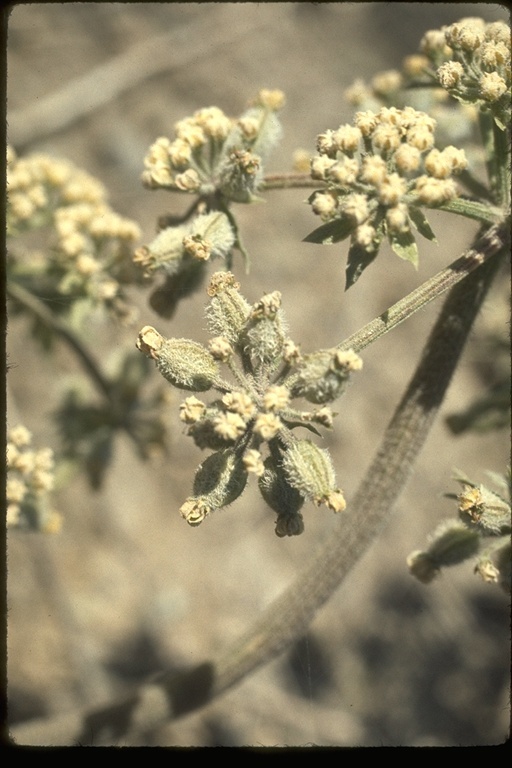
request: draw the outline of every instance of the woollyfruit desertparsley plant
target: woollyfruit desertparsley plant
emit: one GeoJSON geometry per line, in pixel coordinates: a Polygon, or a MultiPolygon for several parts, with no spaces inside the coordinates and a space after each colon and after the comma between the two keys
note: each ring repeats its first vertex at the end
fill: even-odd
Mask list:
{"type": "MultiPolygon", "coordinates": [[[[214,273],[208,288],[207,326],[212,337],[207,347],[190,339],[169,338],[146,324],[137,338],[139,368],[132,360],[106,385],[109,412],[125,399],[129,415],[138,413],[138,382],[152,362],[168,383],[186,393],[179,415],[195,445],[210,452],[197,471],[191,496],[181,506],[181,514],[192,526],[239,498],[253,473],[263,498],[277,515],[276,533],[288,537],[302,532],[305,500],[341,512],[346,504],[327,451],[315,444],[322,428],[332,428],[334,414],[330,408],[361,363],[357,352],[444,291],[451,289],[408,386],[358,491],[350,502],[353,514],[344,515],[289,589],[259,616],[242,640],[191,672],[166,674],[127,701],[80,715],[79,739],[97,723],[94,737],[121,731],[120,723],[158,725],[219,695],[303,634],[306,623],[333,593],[383,529],[435,417],[488,288],[507,255],[510,207],[510,35],[507,25],[468,19],[425,35],[420,52],[405,62],[403,71],[374,77],[370,91],[358,86],[359,110],[352,124],[320,134],[308,177],[291,173],[281,187],[298,186],[314,190],[309,202],[322,225],[307,239],[325,244],[350,239],[347,285],[353,285],[387,240],[396,254],[414,264],[419,260],[415,234],[435,239],[428,218],[431,208],[477,220],[483,227],[469,250],[399,303],[334,348],[305,355],[288,336],[278,290],[251,304],[241,295],[232,272],[214,273]],[[473,137],[475,127],[480,130],[484,174],[474,168],[475,147],[459,148],[460,137],[473,137]]],[[[215,258],[229,271],[237,249],[246,257],[232,207],[252,202],[270,186],[261,164],[279,131],[275,113],[283,95],[264,91],[237,123],[213,107],[201,110],[175,126],[175,139],[158,139],[147,154],[144,184],[193,197],[183,217],[166,216],[154,241],[136,250],[134,264],[146,280],[160,274],[164,281],[151,295],[152,308],[170,318],[180,298],[193,292],[205,277],[207,264],[215,258]]],[[[509,510],[506,498],[464,479],[458,499],[459,518],[439,526],[425,551],[415,552],[408,561],[412,573],[425,583],[446,566],[476,556],[478,571],[486,581],[508,586],[510,573],[509,510]]],[[[23,521],[24,484],[10,484],[10,521],[23,521]]],[[[18,445],[11,451],[12,468],[19,472],[26,458],[18,445]]],[[[18,215],[31,210],[26,200],[17,199],[18,215]]],[[[30,743],[41,743],[36,723],[30,743]]],[[[37,203],[40,189],[26,198],[37,203]]],[[[75,734],[76,719],[65,735],[75,734]]],[[[27,439],[21,431],[14,440],[27,439]]]]}
{"type": "Polygon", "coordinates": [[[180,417],[197,446],[213,450],[196,472],[193,493],[181,507],[180,512],[190,525],[198,525],[211,513],[234,502],[244,490],[249,474],[255,474],[263,499],[277,513],[276,532],[278,536],[300,535],[304,528],[301,510],[305,500],[324,505],[336,512],[344,511],[346,504],[342,491],[337,485],[330,454],[310,440],[296,437],[294,429],[303,427],[318,434],[317,426],[331,428],[334,414],[328,405],[341,395],[352,372],[362,369],[362,360],[351,350],[328,349],[304,355],[288,336],[279,292],[268,293],[251,306],[239,292],[239,285],[230,272],[217,272],[212,276],[208,288],[209,302],[206,312],[207,327],[212,336],[208,348],[188,339],[167,339],[149,325],[141,330],[137,344],[140,351],[155,361],[157,369],[176,388],[197,393],[213,390],[220,394],[219,398],[207,403],[193,395],[186,398],[180,408],[180,417]],[[298,397],[318,407],[311,410],[302,410],[294,402],[298,397]],[[222,365],[229,371],[230,379],[223,378],[222,365]]]}

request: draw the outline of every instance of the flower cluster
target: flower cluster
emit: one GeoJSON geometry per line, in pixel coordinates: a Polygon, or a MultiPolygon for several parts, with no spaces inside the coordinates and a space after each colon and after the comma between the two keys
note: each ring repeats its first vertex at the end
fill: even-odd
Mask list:
{"type": "Polygon", "coordinates": [[[499,127],[503,129],[510,123],[511,53],[511,28],[503,21],[487,23],[481,18],[470,17],[437,30],[430,30],[424,36],[420,45],[422,53],[426,56],[436,80],[452,97],[466,104],[476,104],[479,108],[492,114],[499,127]]]}
{"type": "Polygon", "coordinates": [[[61,527],[61,515],[50,506],[49,495],[54,486],[54,463],[53,452],[49,447],[36,450],[32,447],[32,436],[28,429],[22,425],[18,425],[8,430],[7,453],[7,466],[8,474],[6,487],[7,509],[7,527],[37,530],[50,533],[58,532],[61,527]]]}
{"type": "Polygon", "coordinates": [[[464,151],[451,146],[439,150],[434,147],[436,121],[428,115],[411,107],[402,109],[382,107],[377,113],[370,110],[356,113],[353,125],[341,125],[336,131],[328,130],[317,137],[317,156],[311,160],[311,178],[325,183],[325,188],[313,193],[309,200],[313,211],[326,223],[305,238],[309,242],[332,243],[350,237],[351,244],[348,257],[347,284],[351,285],[376,256],[385,234],[396,254],[417,265],[418,255],[412,226],[429,239],[436,239],[421,209],[437,207],[456,197],[458,192],[453,176],[467,167],[464,151]]]}
{"type": "Polygon", "coordinates": [[[151,326],[145,326],[140,332],[136,347],[155,362],[158,370],[174,387],[191,392],[218,391],[219,397],[209,404],[192,394],[180,405],[180,417],[197,446],[215,451],[197,468],[192,495],[179,510],[190,525],[197,525],[215,510],[231,503],[243,492],[250,472],[258,477],[259,489],[267,504],[277,513],[276,532],[278,536],[297,535],[304,530],[300,510],[305,500],[325,505],[337,513],[346,507],[342,492],[337,485],[329,452],[309,440],[297,438],[292,430],[302,426],[318,435],[318,427],[332,427],[333,414],[328,404],[341,395],[352,372],[362,368],[362,360],[351,350],[329,349],[304,356],[288,336],[279,292],[268,293],[251,306],[239,292],[239,285],[230,272],[217,272],[211,278],[208,289],[210,299],[206,313],[207,327],[212,337],[208,347],[187,339],[165,338],[151,326]],[[301,398],[320,407],[303,411],[291,401],[301,398]],[[222,365],[228,369],[230,378],[223,378],[222,365]]]}
{"type": "Polygon", "coordinates": [[[27,257],[17,263],[15,255],[10,265],[12,276],[22,278],[24,282],[35,282],[38,287],[37,294],[64,294],[72,299],[84,298],[95,304],[104,305],[123,318],[128,311],[122,295],[122,284],[137,277],[137,272],[131,265],[130,257],[134,242],[140,237],[140,230],[136,224],[114,212],[107,203],[106,191],[101,183],[69,162],[55,159],[43,154],[34,154],[21,159],[9,148],[7,181],[8,189],[7,224],[9,236],[17,236],[26,231],[47,226],[51,228],[53,238],[44,261],[34,253],[31,259],[27,257]]]}
{"type": "Polygon", "coordinates": [[[160,231],[154,241],[136,250],[133,261],[142,269],[146,280],[158,272],[165,278],[150,295],[150,304],[156,312],[167,319],[172,317],[179,301],[197,289],[206,275],[206,262],[218,256],[224,260],[226,269],[230,269],[233,249],[238,249],[248,264],[248,258],[239,236],[237,223],[229,208],[231,202],[246,203],[258,200],[257,193],[263,180],[263,163],[281,136],[281,127],[276,113],[285,102],[282,91],[262,89],[239,119],[230,119],[217,107],[204,108],[175,124],[175,139],[159,137],[150,148],[145,160],[145,170],[142,177],[144,185],[150,189],[162,188],[196,195],[196,201],[183,217],[162,217],[159,223],[160,231]]]}
{"type": "MultiPolygon", "coordinates": [[[[424,583],[429,583],[438,575],[442,567],[455,565],[476,556],[477,560],[474,571],[487,583],[497,583],[509,594],[511,585],[511,507],[509,501],[483,485],[477,485],[461,474],[455,478],[463,488],[460,494],[446,494],[457,501],[459,519],[445,521],[433,532],[428,550],[412,552],[407,561],[411,574],[424,583]]],[[[502,486],[510,493],[510,487],[502,477],[493,476],[494,481],[502,486]]]]}
{"type": "Polygon", "coordinates": [[[134,252],[133,260],[143,271],[145,277],[150,279],[157,270],[165,275],[165,282],[152,293],[149,301],[157,313],[169,319],[174,312],[178,300],[196,288],[202,281],[207,263],[210,259],[221,258],[227,261],[235,242],[235,234],[227,215],[220,211],[200,214],[191,220],[180,225],[163,229],[149,245],[142,246],[134,252]]]}
{"type": "Polygon", "coordinates": [[[162,188],[192,193],[205,197],[215,194],[234,202],[252,202],[262,180],[262,163],[280,138],[281,128],[275,112],[285,103],[282,92],[263,89],[239,119],[231,119],[217,107],[202,108],[174,125],[175,137],[172,141],[166,137],[159,137],[150,148],[145,160],[145,170],[142,177],[144,185],[151,189],[162,188]]]}

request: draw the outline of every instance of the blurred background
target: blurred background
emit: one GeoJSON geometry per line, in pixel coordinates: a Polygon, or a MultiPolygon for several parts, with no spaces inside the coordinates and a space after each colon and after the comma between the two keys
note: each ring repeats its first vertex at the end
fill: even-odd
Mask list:
{"type": "MultiPolygon", "coordinates": [[[[404,56],[415,51],[424,32],[470,15],[491,21],[508,18],[504,7],[492,4],[400,3],[63,3],[14,5],[8,21],[8,140],[20,154],[36,151],[67,159],[100,179],[109,190],[112,209],[140,223],[144,243],[152,240],[160,214],[184,212],[189,199],[144,189],[139,181],[147,148],[159,136],[172,136],[173,123],[202,107],[215,105],[236,117],[261,87],[283,89],[288,103],[280,115],[285,134],[266,171],[290,171],[295,148],[314,152],[316,134],[351,120],[353,110],[342,95],[357,76],[367,80],[379,71],[399,67],[404,56]],[[96,70],[98,93],[103,88],[101,67],[120,55],[132,62],[127,85],[104,104],[85,104],[84,115],[49,130],[30,119],[30,110],[42,100],[96,70]],[[151,76],[136,73],[140,47],[164,33],[172,35],[167,58],[151,76]]],[[[8,542],[8,691],[11,722],[108,701],[162,668],[175,669],[204,661],[237,638],[296,575],[340,520],[324,508],[305,507],[305,534],[280,540],[273,533],[274,516],[254,489],[198,529],[189,528],[178,514],[203,455],[182,433],[176,396],[167,413],[173,441],[168,458],[142,463],[121,436],[103,487],[95,493],[81,475],[55,496],[64,518],[62,532],[54,537],[13,531],[8,542]]],[[[408,575],[406,556],[425,545],[427,534],[456,508],[442,494],[459,490],[450,477],[458,467],[476,482],[485,482],[485,470],[503,473],[510,453],[506,431],[453,437],[444,425],[445,416],[468,405],[484,388],[477,351],[478,334],[495,321],[502,297],[499,285],[486,305],[434,429],[388,527],[295,646],[200,712],[143,736],[140,743],[165,746],[319,745],[323,746],[474,745],[502,743],[509,728],[509,599],[494,586],[481,583],[469,564],[449,570],[427,588],[408,575]]],[[[477,227],[439,213],[430,217],[440,245],[422,241],[418,273],[386,249],[348,294],[343,293],[346,244],[325,248],[300,242],[318,223],[306,203],[307,191],[268,192],[266,205],[238,207],[236,213],[253,264],[249,278],[238,260],[234,268],[250,303],[267,291],[281,290],[291,336],[306,351],[337,344],[455,258],[467,246],[477,227]]],[[[336,429],[326,440],[349,505],[413,369],[440,306],[438,301],[363,352],[364,370],[339,403],[336,429]]],[[[28,334],[25,320],[15,317],[9,323],[8,423],[22,422],[33,432],[36,443],[60,449],[53,416],[66,380],[77,373],[77,363],[66,347],[45,358],[28,334]]],[[[146,290],[133,293],[141,324],[129,330],[108,324],[91,328],[90,343],[100,361],[112,350],[133,346],[139,327],[154,324],[164,335],[204,340],[204,290],[181,303],[172,321],[163,321],[148,307],[146,290]]]]}

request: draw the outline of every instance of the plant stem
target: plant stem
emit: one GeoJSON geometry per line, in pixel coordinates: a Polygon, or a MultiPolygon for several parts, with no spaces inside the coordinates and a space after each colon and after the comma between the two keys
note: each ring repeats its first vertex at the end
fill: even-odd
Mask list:
{"type": "Polygon", "coordinates": [[[355,333],[338,345],[343,350],[351,349],[358,352],[401,323],[417,311],[465,278],[471,272],[503,248],[506,241],[508,224],[503,223],[489,228],[475,243],[469,250],[450,265],[442,270],[355,333]]]}
{"type": "Polygon", "coordinates": [[[311,178],[310,174],[292,173],[287,174],[273,174],[264,177],[262,188],[262,191],[280,189],[303,188],[315,188],[317,189],[322,186],[322,182],[311,178]]]}
{"type": "Polygon", "coordinates": [[[496,164],[495,193],[497,203],[502,206],[504,210],[509,210],[511,203],[511,179],[510,156],[510,131],[501,130],[493,121],[493,132],[495,156],[498,160],[496,164]]]}
{"type": "Polygon", "coordinates": [[[66,324],[61,322],[36,296],[21,286],[11,281],[6,288],[6,295],[23,306],[46,326],[59,335],[75,353],[84,368],[101,393],[110,401],[112,401],[112,393],[110,383],[104,376],[89,351],[80,340],[69,328],[66,324]]]}
{"type": "Polygon", "coordinates": [[[244,637],[217,658],[181,673],[166,672],[125,700],[84,713],[77,712],[18,726],[11,731],[20,744],[60,744],[93,739],[95,744],[116,742],[133,728],[140,732],[155,727],[201,707],[233,686],[255,669],[273,658],[302,633],[314,615],[335,591],[382,530],[390,517],[394,504],[407,480],[414,462],[427,436],[447,389],[474,321],[501,261],[497,256],[507,253],[507,242],[502,238],[500,250],[487,259],[473,248],[469,253],[481,266],[452,288],[431,333],[412,379],[385,433],[380,447],[350,507],[352,512],[344,515],[338,528],[292,584],[256,621],[244,637]]]}

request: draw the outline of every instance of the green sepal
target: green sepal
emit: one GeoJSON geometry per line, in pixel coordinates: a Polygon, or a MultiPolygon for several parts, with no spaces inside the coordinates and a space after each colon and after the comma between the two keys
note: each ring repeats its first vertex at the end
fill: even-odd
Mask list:
{"type": "Polygon", "coordinates": [[[409,216],[413,224],[417,230],[422,236],[431,241],[437,243],[437,238],[422,210],[413,206],[409,206],[408,211],[409,216]]]}
{"type": "Polygon", "coordinates": [[[347,238],[355,230],[355,222],[351,219],[341,219],[337,218],[322,225],[313,231],[303,239],[303,242],[328,245],[339,242],[347,238]]]}
{"type": "Polygon", "coordinates": [[[371,250],[367,250],[355,242],[352,241],[348,254],[346,273],[345,291],[356,283],[365,269],[374,261],[378,254],[379,249],[378,245],[371,250]]]}
{"type": "Polygon", "coordinates": [[[322,435],[320,431],[315,428],[312,424],[301,421],[291,421],[282,419],[284,424],[290,429],[294,429],[297,428],[302,427],[307,429],[316,435],[322,438],[322,435]]]}
{"type": "Polygon", "coordinates": [[[397,233],[388,233],[388,238],[393,251],[401,258],[411,263],[417,269],[419,261],[418,248],[413,234],[409,229],[408,231],[397,233]]]}

